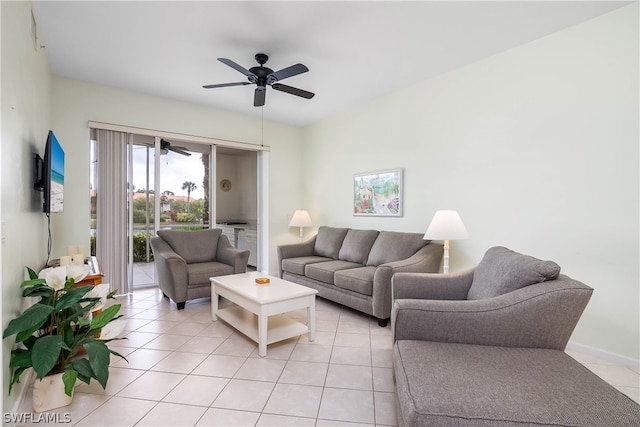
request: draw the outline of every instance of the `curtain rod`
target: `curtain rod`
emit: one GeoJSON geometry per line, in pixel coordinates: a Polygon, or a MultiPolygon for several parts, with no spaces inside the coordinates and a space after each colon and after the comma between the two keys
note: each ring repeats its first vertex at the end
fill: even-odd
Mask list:
{"type": "Polygon", "coordinates": [[[116,131],[155,137],[159,137],[169,139],[175,139],[206,144],[232,148],[240,148],[253,151],[270,151],[270,147],[258,144],[215,138],[206,137],[144,128],[107,123],[103,122],[88,120],[88,128],[116,131]]]}

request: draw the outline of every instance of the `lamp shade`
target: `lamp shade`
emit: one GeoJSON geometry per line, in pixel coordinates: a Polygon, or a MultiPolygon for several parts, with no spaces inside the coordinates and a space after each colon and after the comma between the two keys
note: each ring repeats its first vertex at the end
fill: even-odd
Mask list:
{"type": "Polygon", "coordinates": [[[440,210],[435,212],[432,220],[423,238],[430,240],[456,240],[469,238],[469,235],[457,211],[451,210],[440,210]]]}
{"type": "Polygon", "coordinates": [[[311,219],[309,213],[305,210],[296,210],[288,226],[304,227],[308,227],[312,226],[311,219]]]}

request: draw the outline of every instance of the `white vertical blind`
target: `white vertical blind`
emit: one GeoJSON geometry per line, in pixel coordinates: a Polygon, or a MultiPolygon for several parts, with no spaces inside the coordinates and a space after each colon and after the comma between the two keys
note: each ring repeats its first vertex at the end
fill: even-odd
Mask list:
{"type": "Polygon", "coordinates": [[[126,294],[131,292],[130,284],[127,278],[127,226],[127,173],[126,152],[128,133],[97,129],[97,213],[96,236],[96,255],[104,275],[103,282],[109,283],[112,290],[117,290],[117,294],[126,294]]]}

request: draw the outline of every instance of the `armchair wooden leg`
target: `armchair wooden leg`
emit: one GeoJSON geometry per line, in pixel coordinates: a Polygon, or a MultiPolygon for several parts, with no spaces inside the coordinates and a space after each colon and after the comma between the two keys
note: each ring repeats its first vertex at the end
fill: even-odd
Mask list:
{"type": "Polygon", "coordinates": [[[378,319],[378,323],[380,327],[386,327],[388,323],[389,319],[390,318],[385,318],[387,319],[378,319]]]}
{"type": "Polygon", "coordinates": [[[186,302],[182,302],[180,303],[176,303],[178,311],[179,310],[181,310],[185,308],[185,306],[186,302]]]}

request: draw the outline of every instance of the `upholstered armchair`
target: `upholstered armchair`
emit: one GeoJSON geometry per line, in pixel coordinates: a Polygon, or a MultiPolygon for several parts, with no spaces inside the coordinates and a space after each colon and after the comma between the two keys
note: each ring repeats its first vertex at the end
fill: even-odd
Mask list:
{"type": "Polygon", "coordinates": [[[554,262],[541,260],[515,252],[503,247],[495,247],[488,250],[477,267],[455,274],[398,273],[392,278],[393,290],[392,329],[394,340],[416,340],[500,346],[546,348],[563,350],[591,296],[593,289],[560,273],[560,267],[554,262]]]}
{"type": "Polygon", "coordinates": [[[156,280],[165,297],[169,298],[176,303],[178,310],[184,309],[186,301],[211,296],[210,277],[241,273],[246,272],[249,254],[247,250],[243,251],[233,248],[229,242],[226,236],[222,235],[220,229],[207,229],[209,230],[189,231],[159,230],[156,237],[152,238],[150,242],[154,256],[156,280]]]}
{"type": "Polygon", "coordinates": [[[393,372],[396,384],[398,426],[466,426],[567,425],[581,426],[638,425],[627,420],[638,420],[637,405],[579,364],[563,351],[594,289],[559,273],[561,268],[555,263],[520,254],[503,247],[488,249],[481,262],[474,268],[457,274],[396,273],[392,279],[393,305],[391,316],[393,339],[393,372]]]}

